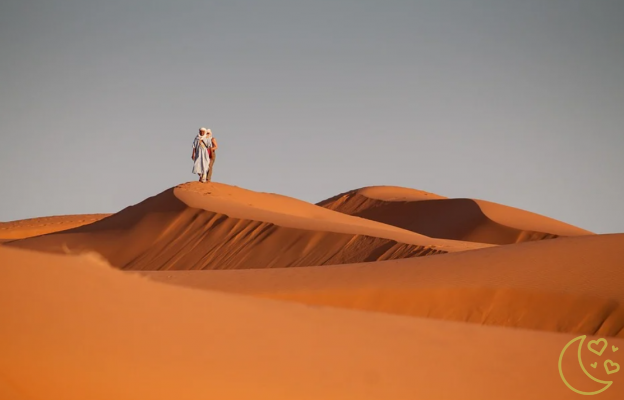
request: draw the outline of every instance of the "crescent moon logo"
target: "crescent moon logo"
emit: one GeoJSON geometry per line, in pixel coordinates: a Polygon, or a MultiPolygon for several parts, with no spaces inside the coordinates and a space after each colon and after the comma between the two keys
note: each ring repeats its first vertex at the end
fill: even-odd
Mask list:
{"type": "MultiPolygon", "coordinates": [[[[567,343],[561,352],[558,363],[558,367],[560,375],[563,381],[568,388],[576,393],[583,395],[595,395],[603,392],[609,388],[613,383],[613,381],[603,381],[592,376],[586,369],[582,361],[581,352],[583,344],[586,338],[586,334],[573,339],[567,343]],[[581,341],[578,345],[578,362],[584,374],[592,380],[605,386],[598,390],[591,392],[587,392],[581,391],[573,387],[566,379],[562,370],[562,363],[563,357],[567,349],[577,341],[581,341]]],[[[607,341],[604,339],[589,341],[589,349],[595,353],[601,355],[604,350],[607,346],[607,341]],[[605,343],[601,351],[595,351],[590,345],[602,343],[601,342],[605,343]]],[[[616,373],[619,369],[619,365],[608,359],[605,363],[605,368],[608,374],[616,373]],[[617,369],[611,370],[606,366],[608,365],[617,366],[617,369]]]]}

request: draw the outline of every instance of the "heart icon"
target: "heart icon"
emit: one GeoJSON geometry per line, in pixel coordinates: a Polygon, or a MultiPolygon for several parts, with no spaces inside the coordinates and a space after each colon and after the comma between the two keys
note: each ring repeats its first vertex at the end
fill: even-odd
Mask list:
{"type": "Polygon", "coordinates": [[[596,368],[597,366],[597,362],[593,362],[595,363],[590,364],[592,368],[596,368]]]}
{"type": "Polygon", "coordinates": [[[603,338],[599,338],[601,339],[589,341],[588,346],[587,346],[590,351],[598,355],[599,356],[601,356],[605,350],[607,346],[607,340],[603,338]],[[601,341],[602,342],[605,344],[601,347],[603,348],[599,351],[595,350],[592,348],[592,344],[594,344],[598,345],[601,341]]]}
{"type": "Polygon", "coordinates": [[[612,351],[615,352],[618,350],[618,347],[617,347],[613,345],[612,347],[612,351]]]}
{"type": "Polygon", "coordinates": [[[612,374],[618,372],[620,368],[619,364],[615,363],[614,362],[610,360],[606,360],[604,363],[604,367],[607,374],[612,374]],[[611,370],[609,369],[608,364],[612,365],[614,368],[611,370]]]}

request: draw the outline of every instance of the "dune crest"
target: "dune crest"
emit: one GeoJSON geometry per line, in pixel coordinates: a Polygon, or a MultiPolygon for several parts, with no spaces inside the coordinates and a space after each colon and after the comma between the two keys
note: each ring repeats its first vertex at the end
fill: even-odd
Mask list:
{"type": "Polygon", "coordinates": [[[0,240],[6,241],[27,238],[65,230],[89,224],[107,217],[112,214],[78,214],[74,215],[51,216],[5,222],[0,222],[0,240]]]}
{"type": "MultiPolygon", "coordinates": [[[[64,219],[66,230],[53,229],[34,237],[18,238],[41,229],[46,219],[13,222],[4,232],[15,236],[0,246],[0,392],[0,398],[55,400],[228,398],[235,399],[489,399],[578,398],[562,382],[556,367],[563,347],[580,334],[608,338],[608,343],[624,349],[624,234],[598,235],[534,214],[478,200],[445,198],[431,193],[396,187],[370,187],[338,196],[316,205],[276,194],[255,192],[224,184],[184,183],[94,222],[71,226],[73,215],[64,219]],[[431,238],[424,233],[448,238],[431,238]]],[[[569,381],[588,390],[601,389],[580,368],[574,353],[560,359],[569,381]]],[[[621,399],[624,389],[621,380],[600,395],[605,399],[621,399]]],[[[605,371],[595,370],[596,379],[617,380],[605,371]]],[[[597,361],[587,349],[586,366],[597,361]]],[[[624,366],[618,353],[609,357],[624,366]]]]}
{"type": "Polygon", "coordinates": [[[222,184],[187,183],[161,193],[95,223],[43,236],[8,242],[4,245],[57,253],[89,251],[99,252],[117,268],[136,270],[238,269],[243,268],[275,268],[338,264],[375,261],[432,255],[481,247],[470,243],[434,239],[395,227],[335,212],[304,202],[283,196],[253,192],[222,184]]]}
{"type": "Polygon", "coordinates": [[[435,238],[501,245],[571,236],[593,235],[592,232],[534,213],[486,201],[461,198],[451,199],[431,193],[406,188],[387,186],[378,186],[353,190],[322,201],[316,204],[331,210],[395,226],[435,238]]]}

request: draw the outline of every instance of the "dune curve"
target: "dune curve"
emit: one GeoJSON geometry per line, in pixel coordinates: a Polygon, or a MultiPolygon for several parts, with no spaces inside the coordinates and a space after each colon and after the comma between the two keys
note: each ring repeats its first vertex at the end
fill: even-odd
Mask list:
{"type": "Polygon", "coordinates": [[[274,268],[351,263],[423,256],[473,249],[484,245],[434,239],[392,226],[338,213],[307,203],[281,196],[256,193],[220,184],[206,185],[191,183],[170,189],[108,217],[91,224],[42,236],[7,242],[3,245],[57,253],[92,251],[98,252],[118,268],[137,270],[237,269],[244,268],[274,268]]]}
{"type": "Polygon", "coordinates": [[[72,215],[53,216],[33,218],[6,222],[0,222],[0,240],[5,241],[27,238],[65,230],[89,224],[103,219],[111,214],[78,214],[72,215]]]}
{"type": "Polygon", "coordinates": [[[592,232],[540,215],[515,208],[481,200],[467,199],[451,199],[441,196],[407,188],[378,186],[353,190],[319,202],[317,205],[339,212],[399,227],[431,237],[456,240],[500,245],[570,236],[592,235],[592,232]]]}
{"type": "Polygon", "coordinates": [[[295,270],[274,270],[218,271],[208,274],[192,271],[171,273],[157,272],[144,274],[155,280],[203,289],[218,290],[313,304],[483,324],[561,332],[596,334],[624,337],[624,268],[624,234],[611,234],[564,238],[553,241],[528,242],[510,246],[501,246],[465,252],[444,254],[433,257],[336,266],[329,268],[299,268],[295,270]]]}

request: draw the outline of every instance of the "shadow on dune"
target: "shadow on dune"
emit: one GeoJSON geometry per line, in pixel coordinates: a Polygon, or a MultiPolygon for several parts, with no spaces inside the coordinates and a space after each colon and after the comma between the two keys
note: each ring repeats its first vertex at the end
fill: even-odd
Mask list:
{"type": "Polygon", "coordinates": [[[133,206],[128,207],[118,213],[88,225],[36,237],[13,241],[3,244],[12,246],[56,253],[74,253],[94,251],[102,255],[113,265],[121,269],[140,270],[233,269],[258,268],[272,268],[327,265],[385,260],[423,256],[446,253],[430,247],[401,243],[393,240],[363,235],[319,231],[285,227],[268,222],[230,217],[223,214],[191,207],[178,198],[172,188],[133,206]]]}
{"type": "Polygon", "coordinates": [[[391,225],[435,238],[457,240],[501,245],[529,241],[557,238],[559,235],[543,232],[518,229],[495,222],[486,216],[477,202],[471,199],[442,199],[411,201],[387,201],[369,198],[354,192],[349,192],[320,202],[317,205],[339,212],[391,225]]]}
{"type": "Polygon", "coordinates": [[[263,297],[309,304],[389,313],[401,315],[467,322],[485,325],[500,326],[557,332],[597,335],[624,338],[624,309],[617,301],[595,297],[505,288],[468,288],[455,287],[403,290],[395,288],[391,290],[364,288],[342,288],[335,290],[312,290],[280,291],[258,294],[263,297]]]}

